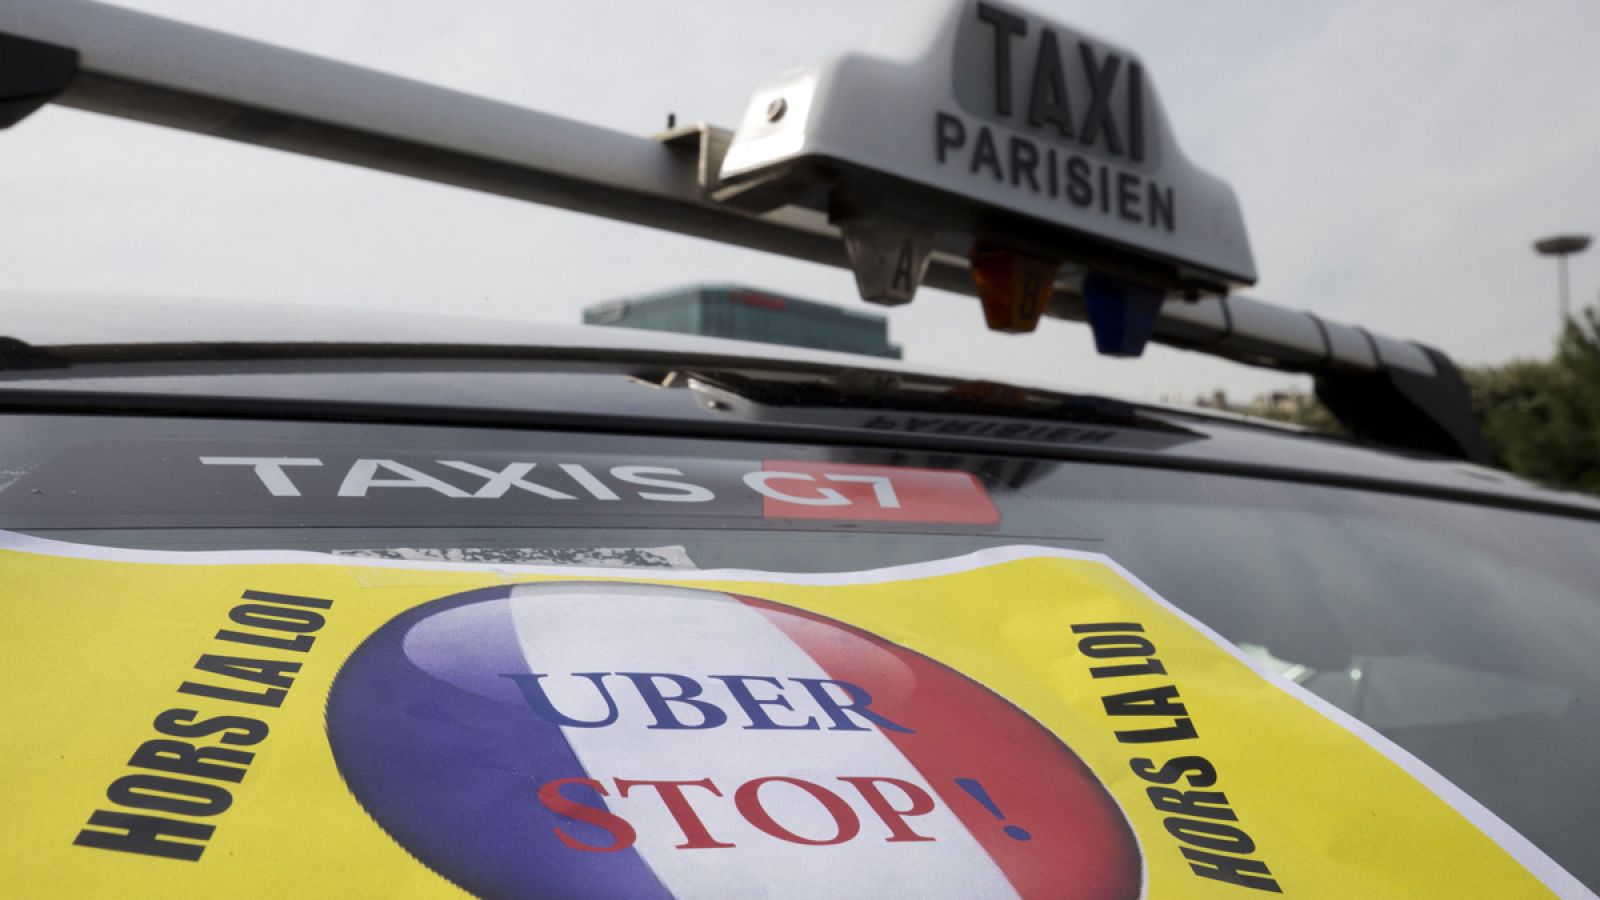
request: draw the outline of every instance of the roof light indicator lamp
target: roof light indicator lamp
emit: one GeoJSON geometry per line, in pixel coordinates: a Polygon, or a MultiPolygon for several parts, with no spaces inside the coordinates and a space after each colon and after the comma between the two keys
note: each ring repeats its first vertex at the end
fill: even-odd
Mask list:
{"type": "Polygon", "coordinates": [[[1087,315],[1099,354],[1120,357],[1139,357],[1153,334],[1159,320],[1165,293],[1158,289],[1092,272],[1085,278],[1082,289],[1087,315]]]}
{"type": "Polygon", "coordinates": [[[899,306],[910,302],[927,271],[936,235],[934,229],[911,223],[900,218],[879,213],[851,214],[836,219],[860,295],[865,301],[886,306],[899,306]]]}
{"type": "Polygon", "coordinates": [[[988,327],[992,330],[1009,333],[1030,333],[1035,330],[1052,294],[1061,261],[1040,256],[996,241],[981,238],[973,243],[970,258],[972,271],[988,327]]]}

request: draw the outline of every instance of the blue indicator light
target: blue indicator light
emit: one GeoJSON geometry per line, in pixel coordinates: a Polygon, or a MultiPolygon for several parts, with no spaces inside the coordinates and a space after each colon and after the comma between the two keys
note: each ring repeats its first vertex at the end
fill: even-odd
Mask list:
{"type": "Polygon", "coordinates": [[[1165,295],[1162,291],[1093,272],[1085,278],[1082,289],[1088,318],[1100,354],[1120,357],[1139,357],[1154,332],[1165,295]]]}

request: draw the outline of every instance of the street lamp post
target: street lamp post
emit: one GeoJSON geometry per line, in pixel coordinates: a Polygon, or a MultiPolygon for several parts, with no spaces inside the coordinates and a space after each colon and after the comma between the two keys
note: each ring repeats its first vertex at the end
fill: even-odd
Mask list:
{"type": "Polygon", "coordinates": [[[1590,235],[1572,234],[1564,234],[1549,237],[1536,241],[1533,246],[1538,254],[1557,257],[1559,276],[1559,310],[1563,329],[1570,321],[1569,300],[1568,267],[1567,258],[1588,248],[1591,241],[1590,235]]]}

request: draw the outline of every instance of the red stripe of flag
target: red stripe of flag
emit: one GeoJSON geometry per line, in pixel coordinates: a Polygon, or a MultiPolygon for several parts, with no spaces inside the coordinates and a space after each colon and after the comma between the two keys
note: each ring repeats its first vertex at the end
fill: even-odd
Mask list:
{"type": "Polygon", "coordinates": [[[754,598],[738,598],[761,612],[834,678],[860,686],[873,696],[872,710],[915,733],[882,730],[991,857],[1021,896],[1045,898],[1135,898],[1140,895],[1142,871],[1138,842],[1119,806],[1094,774],[1059,738],[999,695],[941,663],[834,620],[754,598]],[[956,781],[975,778],[1006,819],[1002,821],[956,781]],[[1030,839],[1020,840],[1006,832],[1007,824],[1025,829],[1030,839]],[[840,640],[841,629],[861,641],[840,640]]]}

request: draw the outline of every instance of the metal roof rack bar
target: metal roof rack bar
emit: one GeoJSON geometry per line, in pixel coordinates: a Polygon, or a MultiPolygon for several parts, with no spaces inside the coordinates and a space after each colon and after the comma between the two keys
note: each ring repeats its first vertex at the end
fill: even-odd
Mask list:
{"type": "MultiPolygon", "coordinates": [[[[759,215],[713,199],[720,159],[730,133],[706,126],[679,128],[655,138],[634,136],[88,0],[8,0],[0,11],[0,128],[12,125],[46,102],[346,163],[842,267],[849,265],[838,231],[821,213],[790,206],[759,215]]],[[[1255,300],[1235,297],[1166,301],[1154,340],[1248,364],[1314,375],[1320,395],[1353,434],[1392,445],[1488,462],[1460,375],[1442,353],[1420,345],[1381,337],[1255,300]]],[[[958,253],[935,250],[924,281],[933,287],[970,295],[975,292],[969,261],[958,253]]],[[[1083,301],[1075,286],[1059,283],[1048,312],[1059,318],[1086,321],[1083,301]]]]}

